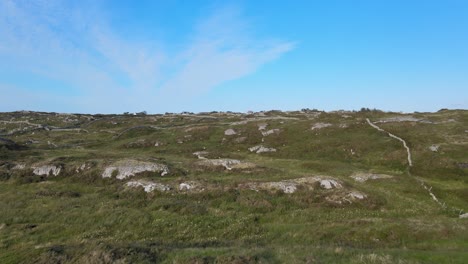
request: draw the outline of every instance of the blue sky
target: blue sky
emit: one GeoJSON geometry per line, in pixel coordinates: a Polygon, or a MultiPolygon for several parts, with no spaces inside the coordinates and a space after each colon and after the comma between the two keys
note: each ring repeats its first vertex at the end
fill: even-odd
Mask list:
{"type": "Polygon", "coordinates": [[[150,113],[217,111],[297,110],[303,108],[314,108],[328,110],[371,108],[396,111],[436,111],[441,108],[468,108],[468,2],[451,0],[441,1],[422,0],[404,1],[347,0],[299,1],[175,1],[103,1],[95,0],[69,1],[39,0],[21,1],[1,0],[0,5],[0,111],[26,110],[95,113],[120,113],[146,110],[150,113]]]}

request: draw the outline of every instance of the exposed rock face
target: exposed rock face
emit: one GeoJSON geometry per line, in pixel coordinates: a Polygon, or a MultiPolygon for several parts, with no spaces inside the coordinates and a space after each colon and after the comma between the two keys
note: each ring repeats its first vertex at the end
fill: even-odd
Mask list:
{"type": "Polygon", "coordinates": [[[51,174],[54,176],[58,176],[62,168],[52,165],[42,165],[44,166],[33,167],[34,169],[33,173],[40,176],[43,175],[48,176],[51,174]]]}
{"type": "Polygon", "coordinates": [[[188,182],[183,182],[179,184],[179,191],[186,192],[201,192],[205,190],[205,189],[199,182],[193,181],[186,181],[188,182]]]}
{"type": "Polygon", "coordinates": [[[262,124],[258,124],[258,130],[261,130],[259,131],[264,130],[265,130],[268,125],[267,123],[260,123],[262,124]]]}
{"type": "Polygon", "coordinates": [[[356,201],[359,200],[363,200],[367,198],[367,195],[361,192],[357,191],[353,190],[355,191],[341,192],[335,192],[329,195],[325,198],[325,200],[331,203],[340,205],[345,204],[351,204],[356,201]]]}
{"type": "Polygon", "coordinates": [[[280,129],[270,129],[272,130],[264,131],[261,132],[263,136],[267,136],[273,134],[278,134],[280,131],[280,129]]]}
{"type": "Polygon", "coordinates": [[[288,193],[288,194],[296,192],[298,184],[296,183],[284,181],[280,182],[269,182],[260,184],[260,188],[271,189],[275,189],[283,191],[284,193],[288,193]]]}
{"type": "Polygon", "coordinates": [[[79,167],[78,166],[75,170],[76,173],[78,173],[82,172],[91,168],[91,165],[86,163],[81,164],[79,167]]]}
{"type": "Polygon", "coordinates": [[[246,188],[254,191],[265,190],[270,191],[274,190],[279,191],[290,194],[296,192],[298,185],[298,184],[293,182],[287,181],[281,181],[279,182],[261,182],[255,183],[255,182],[244,184],[239,186],[239,188],[246,188]]]}
{"type": "Polygon", "coordinates": [[[228,129],[224,131],[224,134],[228,136],[235,135],[238,133],[233,129],[228,129]]]}
{"type": "Polygon", "coordinates": [[[356,191],[354,191],[350,192],[347,196],[348,198],[362,200],[366,198],[367,196],[364,194],[360,192],[356,191]]]}
{"type": "Polygon", "coordinates": [[[430,150],[434,152],[438,152],[438,151],[440,147],[439,145],[431,145],[429,148],[430,150]]]}
{"type": "Polygon", "coordinates": [[[22,170],[26,168],[26,165],[24,164],[17,164],[11,169],[14,170],[22,170]]]}
{"type": "Polygon", "coordinates": [[[322,179],[324,180],[320,180],[320,186],[325,189],[340,188],[342,188],[342,185],[335,180],[331,179],[322,179]]]}
{"type": "Polygon", "coordinates": [[[207,158],[205,156],[210,153],[206,151],[198,151],[193,153],[192,154],[196,156],[197,156],[198,159],[205,159],[207,158]]]}
{"type": "Polygon", "coordinates": [[[239,160],[231,159],[203,159],[202,161],[198,162],[199,165],[208,166],[219,167],[223,167],[228,170],[237,169],[235,168],[242,169],[243,169],[255,167],[255,164],[247,162],[243,162],[239,160]]]}
{"type": "Polygon", "coordinates": [[[148,181],[140,181],[136,180],[138,181],[131,181],[126,184],[126,186],[131,187],[137,188],[138,187],[143,187],[145,192],[150,193],[148,192],[152,192],[155,190],[163,192],[172,190],[171,189],[170,186],[159,183],[152,182],[148,181]]]}
{"type": "Polygon", "coordinates": [[[179,184],[179,190],[181,191],[185,190],[189,190],[192,189],[192,185],[191,185],[188,183],[183,183],[179,184]]]}
{"type": "MultiPolygon", "coordinates": [[[[310,190],[314,190],[314,185],[318,184],[321,188],[326,189],[338,189],[342,188],[341,183],[334,179],[326,178],[319,176],[314,176],[308,177],[287,180],[276,182],[254,182],[239,186],[240,188],[245,187],[249,189],[257,191],[260,190],[279,190],[289,194],[296,192],[299,186],[310,190]]],[[[359,196],[357,191],[355,196],[359,196]]],[[[363,198],[366,196],[364,194],[363,198]]]]}
{"type": "Polygon", "coordinates": [[[122,161],[117,164],[106,168],[102,175],[103,178],[108,178],[112,177],[113,172],[116,171],[118,172],[116,178],[119,179],[123,179],[134,176],[136,174],[147,171],[154,172],[161,172],[161,177],[169,173],[168,166],[155,163],[148,162],[132,161],[122,161]]]}
{"type": "Polygon", "coordinates": [[[350,176],[350,177],[354,179],[355,181],[360,182],[365,182],[368,180],[384,179],[388,179],[393,178],[393,176],[384,174],[380,174],[364,173],[356,173],[350,176]]]}
{"type": "Polygon", "coordinates": [[[250,152],[254,152],[258,154],[268,152],[274,152],[278,151],[274,148],[269,148],[265,147],[262,145],[257,145],[259,146],[255,146],[250,148],[249,149],[250,152]]]}
{"type": "Polygon", "coordinates": [[[338,189],[343,187],[341,183],[337,180],[329,178],[330,177],[320,176],[310,176],[312,177],[307,177],[295,179],[293,181],[301,184],[305,184],[311,186],[317,183],[319,184],[321,188],[326,189],[332,189],[336,188],[338,189]]]}
{"type": "Polygon", "coordinates": [[[314,124],[311,128],[311,130],[315,130],[324,128],[332,126],[332,124],[328,123],[318,123],[314,124]]]}

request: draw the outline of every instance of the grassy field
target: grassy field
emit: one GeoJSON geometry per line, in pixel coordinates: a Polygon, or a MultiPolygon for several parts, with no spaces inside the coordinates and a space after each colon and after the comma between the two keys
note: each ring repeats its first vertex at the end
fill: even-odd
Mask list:
{"type": "Polygon", "coordinates": [[[435,113],[387,113],[379,111],[339,112],[302,111],[292,112],[273,111],[248,114],[232,113],[217,113],[148,115],[90,115],[29,112],[0,113],[0,263],[468,263],[468,218],[459,217],[468,211],[468,110],[442,110],[435,113]],[[410,148],[414,165],[410,167],[402,143],[375,129],[366,122],[366,117],[387,131],[404,139],[410,148]],[[168,189],[147,191],[126,185],[132,181],[165,185],[168,189]],[[357,181],[351,175],[384,175],[385,178],[357,181]],[[147,168],[155,164],[167,168],[167,175],[158,170],[135,170],[138,166],[147,168]],[[248,149],[260,145],[276,151],[257,153],[248,149]],[[56,177],[51,170],[41,175],[40,168],[61,169],[56,177]],[[135,173],[123,179],[117,179],[127,168],[135,173]],[[102,178],[103,172],[115,167],[111,178],[102,178]],[[443,206],[436,202],[421,184],[426,185],[443,206]],[[239,162],[233,165],[215,163],[227,160],[239,162]],[[280,187],[286,185],[295,187],[292,192],[280,187]],[[200,159],[192,153],[204,151],[200,159]],[[229,136],[228,129],[233,129],[235,134],[229,136]]]}

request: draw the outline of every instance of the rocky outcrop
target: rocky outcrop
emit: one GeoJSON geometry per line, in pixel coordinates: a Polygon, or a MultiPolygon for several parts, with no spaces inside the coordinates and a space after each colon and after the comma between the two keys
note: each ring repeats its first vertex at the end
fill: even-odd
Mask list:
{"type": "Polygon", "coordinates": [[[274,152],[278,151],[274,148],[271,148],[265,147],[262,145],[257,145],[259,146],[255,146],[250,148],[249,149],[250,152],[254,152],[258,154],[263,153],[270,152],[274,152]]]}
{"type": "Polygon", "coordinates": [[[139,180],[135,181],[131,181],[126,183],[126,186],[135,188],[142,187],[143,187],[144,191],[148,193],[156,190],[162,192],[170,191],[171,189],[172,188],[168,185],[166,185],[159,183],[148,181],[139,180]]]}
{"type": "Polygon", "coordinates": [[[343,192],[334,193],[325,197],[325,200],[330,203],[340,205],[347,204],[351,204],[356,201],[365,199],[368,197],[365,194],[357,191],[349,191],[351,192],[347,192],[341,193],[343,192]]]}
{"type": "Polygon", "coordinates": [[[280,129],[270,129],[272,130],[264,131],[261,132],[263,136],[267,136],[273,134],[278,134],[280,131],[280,129]]]}
{"type": "Polygon", "coordinates": [[[165,165],[155,163],[147,162],[135,161],[131,160],[129,161],[121,161],[116,164],[112,166],[106,167],[102,175],[103,178],[108,178],[112,177],[113,173],[117,170],[116,178],[121,180],[130,177],[135,176],[136,174],[149,171],[150,172],[160,172],[160,175],[163,176],[169,173],[169,168],[165,165]]]}
{"type": "Polygon", "coordinates": [[[323,176],[310,176],[312,177],[307,177],[295,179],[293,181],[297,183],[304,184],[310,187],[315,185],[318,184],[321,188],[326,189],[335,189],[333,188],[339,189],[343,187],[341,183],[337,180],[329,177],[323,176]]]}
{"type": "Polygon", "coordinates": [[[325,189],[342,188],[342,186],[338,181],[331,179],[321,179],[320,181],[319,179],[320,186],[325,189]]]}
{"type": "Polygon", "coordinates": [[[429,148],[430,151],[434,152],[438,152],[438,151],[440,147],[439,145],[431,145],[429,148]]]}
{"type": "Polygon", "coordinates": [[[200,192],[205,191],[205,187],[200,183],[196,181],[187,181],[179,184],[178,189],[179,191],[184,192],[200,192]]]}
{"type": "Polygon", "coordinates": [[[62,169],[60,166],[50,165],[43,165],[41,166],[33,167],[33,174],[40,176],[50,176],[48,175],[58,176],[60,173],[62,169]]]}
{"type": "Polygon", "coordinates": [[[206,159],[206,157],[204,157],[210,153],[206,151],[198,151],[193,153],[192,154],[196,156],[197,156],[198,159],[206,159]]]}
{"type": "Polygon", "coordinates": [[[236,135],[238,133],[233,129],[228,129],[224,131],[224,134],[228,136],[236,135]]]}
{"type": "Polygon", "coordinates": [[[328,123],[315,123],[311,128],[311,130],[316,130],[332,126],[332,124],[328,123]]]}
{"type": "Polygon", "coordinates": [[[258,130],[263,131],[261,130],[265,130],[268,125],[267,123],[261,123],[256,126],[258,126],[258,130]]]}
{"type": "Polygon", "coordinates": [[[329,190],[332,189],[339,189],[343,188],[342,184],[338,180],[332,179],[328,177],[316,176],[308,177],[294,179],[275,182],[255,182],[239,185],[240,189],[245,188],[257,191],[260,190],[278,190],[288,194],[296,192],[300,186],[304,188],[309,190],[313,190],[316,185],[320,186],[323,189],[329,190]]]}
{"type": "Polygon", "coordinates": [[[21,164],[17,164],[11,169],[14,170],[24,170],[26,168],[26,164],[20,163],[21,164]]]}
{"type": "Polygon", "coordinates": [[[197,163],[198,165],[212,167],[223,167],[228,170],[237,169],[243,169],[255,167],[255,164],[234,159],[203,159],[197,163]]]}
{"type": "Polygon", "coordinates": [[[350,176],[350,177],[354,179],[355,181],[360,182],[365,182],[369,180],[385,179],[389,179],[394,177],[393,176],[384,174],[380,174],[364,173],[356,173],[350,176]]]}
{"type": "Polygon", "coordinates": [[[260,183],[258,187],[262,189],[272,189],[279,190],[285,193],[289,193],[288,194],[296,192],[298,185],[297,183],[285,181],[281,181],[283,182],[274,182],[260,183]]]}

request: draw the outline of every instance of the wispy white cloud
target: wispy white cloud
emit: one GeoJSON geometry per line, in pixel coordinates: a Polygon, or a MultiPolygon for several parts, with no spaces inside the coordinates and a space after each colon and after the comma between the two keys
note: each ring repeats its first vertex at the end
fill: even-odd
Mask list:
{"type": "Polygon", "coordinates": [[[241,15],[239,9],[230,7],[219,10],[212,16],[202,21],[197,25],[195,34],[192,41],[183,53],[183,61],[176,75],[163,84],[162,91],[167,93],[182,94],[188,96],[207,91],[225,82],[243,77],[254,72],[261,66],[266,63],[275,59],[294,48],[295,43],[289,42],[259,39],[251,35],[249,24],[241,15]]]}
{"type": "MultiPolygon", "coordinates": [[[[59,1],[17,1],[5,0],[0,2],[0,59],[0,68],[12,67],[28,78],[28,72],[47,79],[62,81],[78,91],[64,100],[76,107],[76,111],[110,112],[127,110],[131,111],[145,109],[152,111],[156,104],[164,105],[167,101],[189,101],[195,96],[209,91],[222,83],[240,78],[253,73],[260,67],[294,48],[294,43],[260,38],[256,37],[249,23],[236,8],[226,8],[215,11],[209,18],[198,21],[191,34],[190,41],[179,50],[168,52],[156,47],[164,46],[157,43],[141,43],[121,35],[107,23],[105,16],[98,9],[88,5],[86,11],[78,7],[68,6],[59,1]]],[[[50,90],[42,90],[44,105],[58,98],[50,90]]],[[[7,89],[11,98],[18,98],[11,88],[17,84],[1,85],[0,91],[7,89]]],[[[19,87],[23,93],[32,87],[19,87]]]]}

